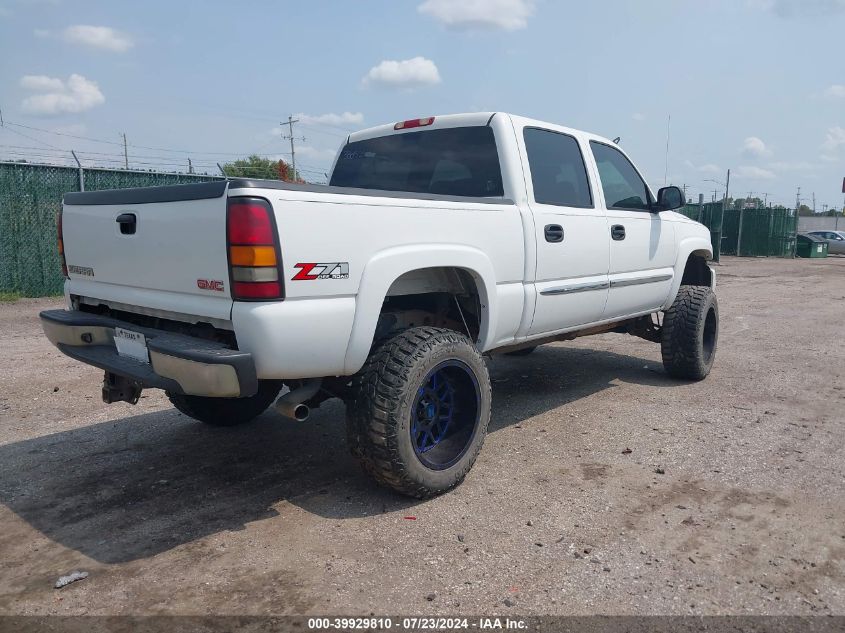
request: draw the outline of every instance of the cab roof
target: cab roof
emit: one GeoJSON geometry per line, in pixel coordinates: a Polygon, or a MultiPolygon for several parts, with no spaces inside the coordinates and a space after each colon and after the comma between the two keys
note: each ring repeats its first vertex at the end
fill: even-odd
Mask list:
{"type": "Polygon", "coordinates": [[[611,140],[598,135],[553,123],[529,118],[502,112],[477,112],[455,114],[437,115],[415,119],[407,119],[365,129],[349,135],[347,142],[353,142],[385,136],[426,130],[489,125],[495,115],[509,117],[517,126],[534,126],[552,129],[574,135],[578,135],[611,144],[611,140]],[[397,129],[397,124],[410,121],[418,121],[426,119],[433,119],[432,123],[421,126],[408,127],[397,129]]]}

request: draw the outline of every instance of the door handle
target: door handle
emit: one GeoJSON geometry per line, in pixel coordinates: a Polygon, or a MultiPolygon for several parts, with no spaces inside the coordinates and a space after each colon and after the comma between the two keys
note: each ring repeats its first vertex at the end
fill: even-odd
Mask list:
{"type": "Polygon", "coordinates": [[[544,233],[546,241],[552,243],[556,243],[564,241],[564,230],[561,225],[553,224],[549,224],[544,227],[544,233]]]}
{"type": "Polygon", "coordinates": [[[616,241],[620,241],[625,239],[626,235],[625,227],[622,225],[613,225],[611,228],[611,235],[612,239],[616,241]]]}
{"type": "Polygon", "coordinates": [[[116,221],[120,226],[120,230],[121,234],[130,235],[136,233],[137,223],[136,215],[132,213],[123,213],[116,217],[116,221]]]}

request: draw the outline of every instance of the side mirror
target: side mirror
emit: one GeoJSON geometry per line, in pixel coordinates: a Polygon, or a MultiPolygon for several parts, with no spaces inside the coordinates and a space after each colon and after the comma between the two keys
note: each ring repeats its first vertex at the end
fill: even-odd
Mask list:
{"type": "Polygon", "coordinates": [[[667,211],[677,209],[683,207],[685,203],[684,195],[680,188],[672,186],[660,188],[657,195],[656,211],[667,211]]]}

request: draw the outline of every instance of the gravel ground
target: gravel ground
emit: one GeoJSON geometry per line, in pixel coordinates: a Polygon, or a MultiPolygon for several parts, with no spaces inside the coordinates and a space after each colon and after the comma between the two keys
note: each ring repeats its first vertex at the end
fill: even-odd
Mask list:
{"type": "Polygon", "coordinates": [[[328,402],[303,425],[269,414],[238,429],[209,429],[175,412],[159,392],[147,391],[137,406],[100,402],[100,372],[61,355],[42,336],[36,315],[56,301],[23,300],[0,307],[0,614],[595,614],[845,614],[845,402],[842,341],[845,300],[845,257],[823,260],[727,259],[718,267],[721,331],[716,366],[707,381],[689,385],[664,375],[657,345],[615,333],[542,347],[530,357],[493,359],[494,409],[490,433],[480,457],[464,484],[450,494],[421,503],[376,488],[358,469],[345,448],[342,406],[328,402]],[[55,580],[78,569],[89,577],[56,591],[55,580]]]}

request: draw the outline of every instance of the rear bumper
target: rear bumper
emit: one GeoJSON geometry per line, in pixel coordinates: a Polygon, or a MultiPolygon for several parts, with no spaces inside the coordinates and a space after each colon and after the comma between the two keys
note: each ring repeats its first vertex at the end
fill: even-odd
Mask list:
{"type": "Polygon", "coordinates": [[[258,381],[252,354],[230,349],[217,342],[141,327],[114,319],[79,311],[65,310],[48,310],[40,313],[42,327],[48,339],[63,353],[75,359],[129,379],[145,387],[163,389],[172,393],[213,397],[248,397],[258,392],[258,381]],[[145,334],[150,364],[119,355],[114,342],[114,327],[120,327],[145,334]]]}

